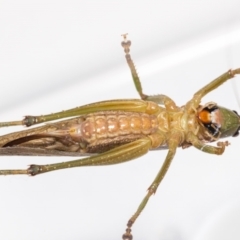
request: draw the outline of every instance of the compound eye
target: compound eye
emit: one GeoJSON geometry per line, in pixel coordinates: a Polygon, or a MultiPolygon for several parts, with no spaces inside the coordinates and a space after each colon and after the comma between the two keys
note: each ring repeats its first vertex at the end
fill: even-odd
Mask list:
{"type": "Polygon", "coordinates": [[[233,110],[234,113],[239,116],[237,111],[233,110]]]}
{"type": "Polygon", "coordinates": [[[237,137],[239,135],[240,127],[239,127],[235,133],[234,133],[232,137],[237,137]]]}

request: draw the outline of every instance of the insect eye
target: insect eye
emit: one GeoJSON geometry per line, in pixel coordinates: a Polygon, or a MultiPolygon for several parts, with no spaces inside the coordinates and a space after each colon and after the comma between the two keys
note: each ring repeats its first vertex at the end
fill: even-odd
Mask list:
{"type": "Polygon", "coordinates": [[[239,129],[238,127],[238,130],[234,133],[232,137],[237,137],[239,134],[240,127],[239,129]]]}
{"type": "MultiPolygon", "coordinates": [[[[239,135],[240,127],[239,127],[236,132],[231,136],[233,137],[237,137],[239,135]]],[[[240,117],[237,111],[233,110],[233,111],[236,115],[240,117]]]]}
{"type": "Polygon", "coordinates": [[[232,110],[233,112],[239,116],[238,112],[234,110],[232,110]]]}

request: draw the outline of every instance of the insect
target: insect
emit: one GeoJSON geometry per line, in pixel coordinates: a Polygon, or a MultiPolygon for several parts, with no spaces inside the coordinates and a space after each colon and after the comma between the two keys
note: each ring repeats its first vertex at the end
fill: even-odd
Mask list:
{"type": "Polygon", "coordinates": [[[123,34],[122,46],[124,50],[126,59],[132,75],[133,81],[141,99],[137,100],[115,100],[98,102],[52,114],[39,116],[27,116],[21,121],[1,122],[0,127],[20,125],[30,126],[64,118],[68,119],[44,124],[46,125],[8,134],[0,137],[0,155],[24,155],[87,156],[80,159],[71,161],[45,165],[32,164],[27,169],[19,170],[0,170],[0,175],[9,175],[22,174],[34,176],[40,174],[62,169],[75,167],[109,165],[129,161],[145,154],[152,149],[168,149],[167,155],[161,168],[148,189],[148,191],[135,212],[127,222],[127,227],[122,237],[123,240],[133,240],[132,229],[133,225],[147,204],[150,197],[156,192],[170,165],[178,147],[187,148],[192,146],[204,152],[218,155],[222,154],[229,143],[228,141],[218,141],[219,139],[238,135],[240,124],[239,116],[236,111],[232,111],[220,106],[213,102],[201,105],[201,99],[207,94],[217,88],[225,82],[240,73],[240,69],[230,70],[214,80],[195,93],[192,99],[183,106],[179,108],[172,99],[162,94],[150,96],[143,93],[142,86],[130,54],[130,47],[131,43],[127,38],[127,34],[123,34]],[[217,147],[206,144],[217,141],[217,147]]]}

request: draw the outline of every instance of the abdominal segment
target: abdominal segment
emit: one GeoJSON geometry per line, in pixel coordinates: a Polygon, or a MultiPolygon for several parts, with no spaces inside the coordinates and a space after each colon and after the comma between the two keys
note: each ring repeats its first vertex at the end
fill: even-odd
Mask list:
{"type": "Polygon", "coordinates": [[[158,121],[156,116],[143,113],[116,111],[107,111],[103,112],[99,112],[59,122],[48,124],[49,128],[38,132],[36,130],[34,135],[24,137],[7,144],[7,146],[12,146],[19,145],[27,147],[35,147],[47,149],[53,149],[63,151],[67,151],[89,153],[98,153],[106,151],[123,144],[128,143],[156,132],[158,128],[158,121]]]}

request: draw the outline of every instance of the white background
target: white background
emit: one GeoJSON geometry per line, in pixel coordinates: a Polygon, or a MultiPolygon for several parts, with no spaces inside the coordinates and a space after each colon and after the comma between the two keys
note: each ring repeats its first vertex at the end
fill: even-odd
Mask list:
{"type": "MultiPolygon", "coordinates": [[[[120,44],[122,40],[120,35],[127,32],[132,42],[131,52],[146,94],[164,93],[174,99],[180,106],[190,99],[197,90],[230,68],[240,67],[240,19],[239,10],[240,4],[238,0],[164,1],[42,1],[0,1],[0,121],[19,120],[25,115],[43,114],[70,108],[92,102],[109,99],[138,98],[120,44]]],[[[125,230],[127,221],[136,209],[158,171],[166,155],[166,151],[154,151],[137,160],[116,166],[79,168],[55,172],[34,177],[22,176],[8,176],[0,178],[0,239],[73,240],[82,239],[101,240],[120,239],[125,230]]],[[[184,150],[179,149],[166,177],[133,227],[134,240],[212,240],[239,239],[240,205],[240,160],[239,139],[230,139],[232,144],[222,156],[209,155],[192,148],[184,150]]],[[[207,96],[203,102],[212,101],[240,112],[239,106],[233,92],[233,88],[240,93],[240,77],[236,77],[233,85],[229,82],[207,96]]],[[[63,158],[19,157],[0,157],[0,168],[25,168],[32,163],[45,163],[63,161],[63,158]]],[[[1,134],[18,128],[1,129],[1,134]]]]}

